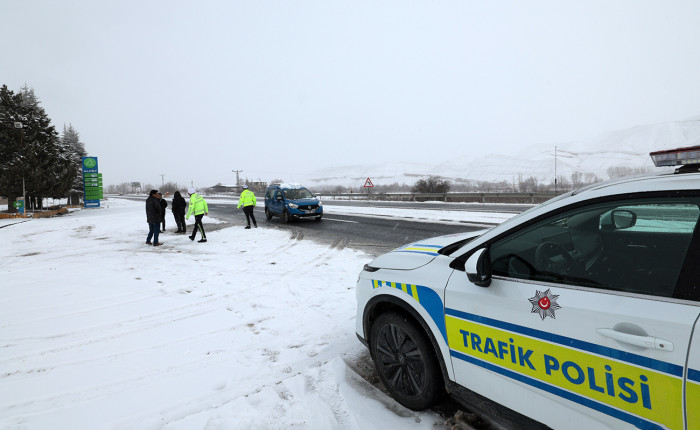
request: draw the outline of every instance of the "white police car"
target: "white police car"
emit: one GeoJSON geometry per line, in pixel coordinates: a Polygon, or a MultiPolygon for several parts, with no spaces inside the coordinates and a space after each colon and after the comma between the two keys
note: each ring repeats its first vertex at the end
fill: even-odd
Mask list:
{"type": "Polygon", "coordinates": [[[629,178],[594,185],[558,197],[525,212],[490,230],[428,239],[402,247],[375,259],[362,270],[357,285],[357,335],[369,348],[380,377],[395,400],[412,409],[429,408],[445,391],[468,406],[496,404],[515,413],[510,423],[529,418],[556,429],[643,428],[700,429],[700,175],[700,146],[650,154],[657,165],[684,164],[676,173],[629,178]]]}

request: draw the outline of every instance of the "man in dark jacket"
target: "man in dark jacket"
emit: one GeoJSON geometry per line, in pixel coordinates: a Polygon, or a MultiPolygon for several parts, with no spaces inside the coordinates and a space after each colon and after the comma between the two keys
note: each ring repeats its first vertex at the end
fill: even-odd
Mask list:
{"type": "Polygon", "coordinates": [[[151,190],[146,201],[146,209],[147,221],[149,225],[149,233],[147,237],[146,244],[156,246],[163,245],[158,240],[160,230],[161,214],[161,206],[157,197],[159,191],[155,190],[151,190]],[[153,242],[150,241],[153,237],[153,242]]]}
{"type": "Polygon", "coordinates": [[[186,202],[179,191],[175,191],[171,209],[177,226],[177,230],[176,233],[186,233],[185,214],[186,206],[186,202]]]}
{"type": "Polygon", "coordinates": [[[167,201],[164,199],[161,193],[158,193],[157,196],[161,209],[161,216],[162,228],[161,232],[165,232],[165,221],[166,209],[168,205],[167,201]]]}

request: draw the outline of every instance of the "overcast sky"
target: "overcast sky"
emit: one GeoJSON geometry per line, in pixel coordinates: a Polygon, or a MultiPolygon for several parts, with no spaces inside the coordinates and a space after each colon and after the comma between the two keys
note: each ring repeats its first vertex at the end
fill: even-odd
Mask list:
{"type": "Polygon", "coordinates": [[[58,131],[70,122],[80,134],[89,154],[98,157],[106,185],[135,181],[160,184],[162,179],[196,187],[235,183],[234,170],[242,170],[241,179],[296,181],[317,168],[397,161],[439,163],[460,155],[502,153],[527,144],[586,140],[606,132],[638,125],[685,119],[700,115],[700,1],[619,0],[588,1],[389,1],[265,1],[154,1],[2,0],[3,23],[0,27],[0,83],[17,92],[25,82],[33,88],[58,131]]]}

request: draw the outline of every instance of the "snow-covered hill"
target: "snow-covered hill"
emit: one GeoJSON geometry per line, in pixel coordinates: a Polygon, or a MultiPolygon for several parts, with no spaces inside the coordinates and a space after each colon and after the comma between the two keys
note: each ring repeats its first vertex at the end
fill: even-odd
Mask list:
{"type": "Polygon", "coordinates": [[[541,183],[551,183],[555,175],[555,146],[556,150],[556,173],[558,177],[570,178],[574,172],[591,173],[602,179],[608,179],[608,168],[620,166],[635,169],[654,168],[648,153],[660,150],[700,145],[700,116],[684,120],[637,126],[628,129],[610,132],[590,141],[569,142],[554,144],[537,144],[526,147],[517,153],[508,155],[495,153],[484,157],[475,158],[467,154],[452,158],[438,165],[393,162],[379,165],[345,166],[330,167],[310,172],[305,182],[310,186],[361,186],[369,176],[375,185],[413,184],[421,177],[436,175],[449,179],[457,183],[469,181],[499,181],[516,182],[521,178],[535,177],[541,183]]]}

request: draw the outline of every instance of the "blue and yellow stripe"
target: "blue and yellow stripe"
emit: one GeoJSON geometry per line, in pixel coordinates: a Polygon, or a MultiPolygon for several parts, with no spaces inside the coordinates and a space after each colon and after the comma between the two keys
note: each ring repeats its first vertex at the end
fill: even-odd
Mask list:
{"type": "Polygon", "coordinates": [[[424,286],[387,281],[377,280],[371,280],[373,289],[377,289],[383,287],[387,287],[402,291],[410,296],[424,308],[440,331],[446,343],[447,341],[447,335],[443,310],[444,308],[442,300],[436,292],[429,288],[424,286]]]}
{"type": "Polygon", "coordinates": [[[435,256],[439,255],[438,251],[444,246],[440,245],[420,244],[416,243],[417,244],[412,244],[403,246],[396,249],[391,252],[400,252],[417,253],[435,256]]]}

